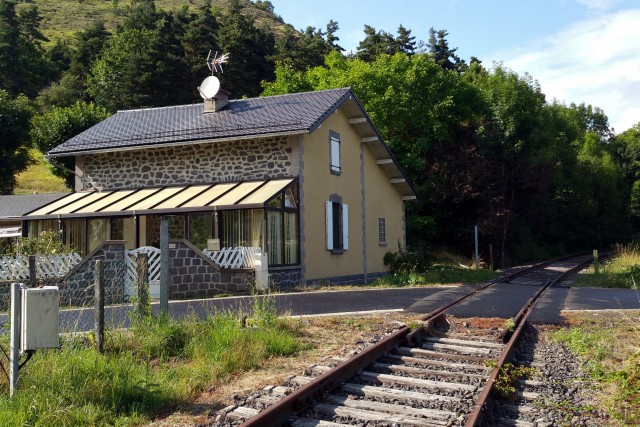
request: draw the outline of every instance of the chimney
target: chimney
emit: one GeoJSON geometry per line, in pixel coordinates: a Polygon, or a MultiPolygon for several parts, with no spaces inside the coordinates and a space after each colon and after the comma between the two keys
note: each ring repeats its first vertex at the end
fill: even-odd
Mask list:
{"type": "Polygon", "coordinates": [[[221,110],[228,105],[229,101],[229,92],[225,91],[224,89],[220,89],[217,93],[213,98],[204,98],[204,113],[213,113],[217,112],[221,110]]]}

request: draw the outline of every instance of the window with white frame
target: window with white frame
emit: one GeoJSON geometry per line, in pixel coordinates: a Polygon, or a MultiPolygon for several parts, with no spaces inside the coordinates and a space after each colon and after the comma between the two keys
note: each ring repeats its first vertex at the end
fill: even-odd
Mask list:
{"type": "Polygon", "coordinates": [[[341,253],[348,249],[348,205],[341,203],[341,201],[328,201],[326,204],[326,241],[327,249],[335,253],[341,253]]]}
{"type": "Polygon", "coordinates": [[[387,244],[386,235],[386,223],[385,218],[379,218],[378,221],[379,245],[385,245],[387,244]]]}
{"type": "Polygon", "coordinates": [[[330,131],[330,136],[329,140],[330,144],[330,173],[339,175],[341,172],[340,136],[337,132],[330,131]]]}

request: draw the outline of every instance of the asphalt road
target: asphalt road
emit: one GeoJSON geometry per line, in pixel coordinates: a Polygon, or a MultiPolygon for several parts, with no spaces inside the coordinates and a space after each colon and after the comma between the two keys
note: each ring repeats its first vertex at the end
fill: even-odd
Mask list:
{"type": "MultiPolygon", "coordinates": [[[[433,287],[354,290],[279,294],[271,296],[279,314],[295,316],[353,312],[404,310],[424,314],[472,290],[472,286],[458,287],[433,287]]],[[[640,292],[636,290],[556,287],[549,290],[535,308],[530,320],[543,323],[561,323],[560,311],[566,310],[640,309],[640,292]]],[[[488,316],[507,318],[515,315],[522,304],[535,293],[538,287],[500,283],[482,294],[471,298],[449,312],[458,317],[488,316]]],[[[193,315],[202,318],[214,313],[250,313],[256,297],[245,296],[197,300],[171,301],[169,307],[170,314],[177,318],[193,315]]],[[[60,315],[61,331],[85,331],[93,328],[93,309],[61,310],[60,315]]],[[[105,311],[105,322],[108,327],[127,327],[130,322],[131,305],[107,307],[105,311]]],[[[0,314],[0,325],[6,321],[5,316],[0,314]]],[[[153,303],[153,308],[157,313],[158,305],[153,303]]]]}

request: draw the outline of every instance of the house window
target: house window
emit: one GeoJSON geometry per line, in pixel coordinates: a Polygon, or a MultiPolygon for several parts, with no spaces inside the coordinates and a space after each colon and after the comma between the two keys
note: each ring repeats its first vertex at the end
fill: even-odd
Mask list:
{"type": "Polygon", "coordinates": [[[341,173],[340,136],[337,132],[330,131],[330,173],[339,175],[341,173]]]}
{"type": "Polygon", "coordinates": [[[348,249],[348,205],[342,203],[338,201],[328,201],[326,204],[326,239],[327,249],[335,253],[342,253],[343,251],[348,249]]]}
{"type": "Polygon", "coordinates": [[[188,236],[189,242],[199,249],[205,249],[207,246],[207,239],[212,237],[213,222],[214,222],[212,213],[207,212],[207,213],[188,214],[188,227],[189,231],[188,236]]]}
{"type": "Polygon", "coordinates": [[[108,219],[101,218],[97,219],[87,219],[87,252],[89,253],[99,246],[103,241],[107,240],[108,236],[108,219]]]}
{"type": "Polygon", "coordinates": [[[378,223],[379,243],[381,245],[385,245],[387,244],[386,235],[386,223],[385,218],[379,218],[378,223]]]}
{"type": "Polygon", "coordinates": [[[290,186],[269,201],[266,206],[267,234],[267,252],[269,265],[295,265],[299,264],[299,227],[298,195],[296,186],[290,186]]]}
{"type": "Polygon", "coordinates": [[[74,250],[82,254],[87,254],[86,250],[86,219],[70,219],[63,221],[63,242],[74,250]]]}
{"type": "Polygon", "coordinates": [[[219,234],[221,237],[221,247],[260,247],[262,242],[262,227],[264,216],[263,210],[259,209],[252,209],[250,210],[230,210],[221,212],[221,231],[219,234]]]}

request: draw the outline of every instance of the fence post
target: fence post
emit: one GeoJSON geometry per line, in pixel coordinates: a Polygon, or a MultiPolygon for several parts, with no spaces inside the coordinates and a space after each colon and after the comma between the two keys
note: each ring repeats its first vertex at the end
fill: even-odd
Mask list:
{"type": "Polygon", "coordinates": [[[160,290],[159,294],[160,300],[160,311],[163,312],[168,313],[168,304],[169,260],[169,217],[164,216],[161,217],[160,232],[160,290]]]}
{"type": "Polygon", "coordinates": [[[18,387],[18,377],[20,353],[21,307],[22,283],[11,283],[11,321],[10,344],[10,397],[13,397],[18,387]]]}
{"type": "Polygon", "coordinates": [[[94,303],[94,336],[97,348],[101,354],[104,350],[104,279],[103,260],[96,260],[94,267],[94,296],[95,294],[94,303]]]}
{"type": "Polygon", "coordinates": [[[254,260],[255,282],[256,290],[261,291],[269,291],[268,268],[268,258],[266,253],[258,252],[253,253],[254,260]]]}
{"type": "Polygon", "coordinates": [[[35,255],[30,255],[28,256],[29,276],[29,287],[36,287],[37,283],[36,270],[36,259],[35,255]]]}
{"type": "Polygon", "coordinates": [[[593,257],[594,261],[593,262],[595,276],[599,274],[599,263],[598,250],[596,249],[597,250],[593,250],[593,257]]]}
{"type": "Polygon", "coordinates": [[[137,310],[140,317],[145,317],[150,314],[149,297],[149,276],[148,255],[144,253],[140,253],[137,257],[137,286],[138,300],[137,304],[138,306],[137,310]]]}

